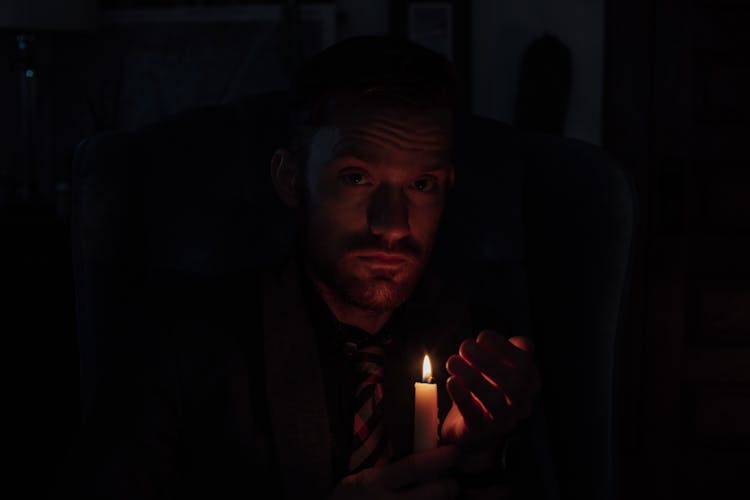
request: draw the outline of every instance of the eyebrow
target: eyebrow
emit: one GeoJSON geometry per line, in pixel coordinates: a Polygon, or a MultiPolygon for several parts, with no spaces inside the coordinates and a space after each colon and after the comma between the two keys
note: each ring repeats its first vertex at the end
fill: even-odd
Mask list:
{"type": "MultiPolygon", "coordinates": [[[[443,161],[438,160],[438,161],[421,164],[419,168],[421,172],[433,172],[442,170],[446,170],[450,167],[451,163],[449,160],[443,161]]],[[[346,153],[344,154],[337,155],[334,161],[340,162],[345,160],[348,158],[353,158],[364,163],[378,163],[381,161],[376,158],[367,156],[371,159],[360,157],[364,155],[358,155],[351,153],[346,153]]]]}
{"type": "Polygon", "coordinates": [[[441,170],[447,170],[451,164],[448,160],[444,162],[426,164],[421,167],[421,171],[426,172],[431,172],[441,170]]]}

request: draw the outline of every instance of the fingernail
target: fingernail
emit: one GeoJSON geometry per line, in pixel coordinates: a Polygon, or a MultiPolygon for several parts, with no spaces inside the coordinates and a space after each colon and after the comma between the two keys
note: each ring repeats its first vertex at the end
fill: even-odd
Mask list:
{"type": "Polygon", "coordinates": [[[475,344],[475,341],[466,339],[462,344],[461,343],[459,350],[459,354],[467,353],[471,353],[474,348],[475,344]]]}

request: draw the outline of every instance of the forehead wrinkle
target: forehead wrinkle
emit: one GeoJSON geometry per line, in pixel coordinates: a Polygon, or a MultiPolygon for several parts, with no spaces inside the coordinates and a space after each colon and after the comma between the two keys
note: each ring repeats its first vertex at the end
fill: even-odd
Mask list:
{"type": "Polygon", "coordinates": [[[355,147],[369,147],[379,146],[378,141],[386,144],[395,149],[410,152],[426,152],[439,150],[444,142],[437,140],[430,141],[410,140],[404,137],[391,133],[386,129],[373,128],[371,129],[356,129],[342,137],[342,142],[351,141],[355,147]],[[357,144],[357,141],[362,141],[370,144],[367,146],[357,144]]]}
{"type": "MultiPolygon", "coordinates": [[[[426,146],[443,144],[443,142],[431,136],[431,138],[405,138],[407,137],[387,128],[377,125],[372,125],[372,134],[380,138],[384,135],[390,135],[396,138],[396,142],[400,141],[404,143],[420,144],[426,146]],[[378,133],[383,134],[383,135],[379,135],[378,133]]],[[[418,135],[420,132],[415,131],[418,135]]]]}
{"type": "Polygon", "coordinates": [[[379,127],[375,124],[372,126],[379,128],[385,128],[390,127],[394,129],[407,129],[422,133],[446,133],[447,129],[443,126],[437,125],[431,122],[429,126],[422,128],[417,127],[412,125],[405,127],[403,122],[402,122],[384,117],[377,120],[387,127],[379,127]]]}
{"type": "MultiPolygon", "coordinates": [[[[333,151],[336,156],[352,156],[362,161],[374,163],[380,163],[384,161],[386,157],[378,143],[373,141],[371,137],[362,138],[361,142],[356,142],[352,140],[343,139],[336,144],[333,151]]],[[[448,158],[447,152],[436,149],[406,148],[399,145],[395,145],[400,151],[417,153],[431,157],[428,164],[438,164],[442,163],[444,159],[448,158]]],[[[382,140],[388,142],[386,138],[382,140]]]]}

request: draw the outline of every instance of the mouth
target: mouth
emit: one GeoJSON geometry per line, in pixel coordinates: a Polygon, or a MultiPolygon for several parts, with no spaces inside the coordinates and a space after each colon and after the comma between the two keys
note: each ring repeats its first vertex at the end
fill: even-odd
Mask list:
{"type": "Polygon", "coordinates": [[[410,260],[410,258],[403,254],[383,252],[368,252],[366,253],[359,253],[355,255],[358,258],[371,265],[388,266],[400,266],[410,260]]]}

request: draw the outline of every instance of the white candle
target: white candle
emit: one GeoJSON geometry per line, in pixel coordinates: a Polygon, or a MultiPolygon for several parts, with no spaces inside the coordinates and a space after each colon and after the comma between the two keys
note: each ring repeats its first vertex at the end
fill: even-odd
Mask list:
{"type": "Polygon", "coordinates": [[[437,384],[433,383],[432,372],[429,357],[425,355],[423,363],[423,371],[422,382],[415,382],[414,441],[414,452],[417,452],[437,447],[438,441],[438,428],[439,424],[438,413],[437,384]]]}

